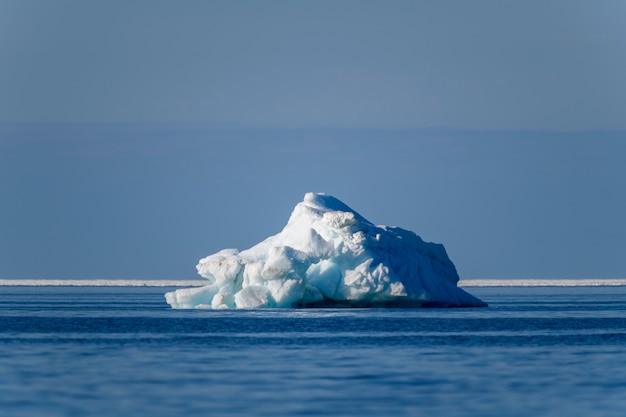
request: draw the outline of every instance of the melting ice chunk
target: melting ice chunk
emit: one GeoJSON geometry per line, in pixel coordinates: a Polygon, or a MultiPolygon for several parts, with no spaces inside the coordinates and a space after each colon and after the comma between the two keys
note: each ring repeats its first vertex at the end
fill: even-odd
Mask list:
{"type": "Polygon", "coordinates": [[[336,198],[321,193],[307,193],[303,201],[297,204],[283,230],[247,250],[225,249],[200,260],[197,266],[198,273],[211,282],[205,287],[176,290],[165,295],[166,301],[174,308],[235,308],[254,309],[258,308],[329,307],[409,307],[432,306],[455,307],[483,307],[485,303],[457,287],[458,275],[442,244],[426,243],[414,233],[400,228],[374,225],[336,198]]]}

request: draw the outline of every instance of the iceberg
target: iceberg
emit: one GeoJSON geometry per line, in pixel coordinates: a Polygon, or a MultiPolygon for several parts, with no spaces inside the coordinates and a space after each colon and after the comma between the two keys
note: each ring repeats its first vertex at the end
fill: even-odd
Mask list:
{"type": "Polygon", "coordinates": [[[197,266],[198,273],[211,282],[207,286],[179,289],[165,294],[166,301],[172,308],[181,309],[199,308],[214,309],[307,308],[338,307],[485,307],[486,303],[457,287],[459,276],[443,245],[425,242],[415,233],[398,227],[376,226],[336,198],[322,193],[306,193],[303,201],[297,204],[283,230],[246,250],[225,249],[200,260],[197,266]]]}

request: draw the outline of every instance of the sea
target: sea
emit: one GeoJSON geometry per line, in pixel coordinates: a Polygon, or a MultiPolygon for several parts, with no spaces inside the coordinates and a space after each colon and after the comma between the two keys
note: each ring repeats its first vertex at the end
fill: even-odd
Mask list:
{"type": "Polygon", "coordinates": [[[0,415],[4,417],[64,416],[412,416],[623,416],[626,409],[626,285],[561,286],[529,284],[489,286],[483,282],[465,289],[490,304],[485,308],[445,309],[378,309],[172,310],[162,295],[176,287],[142,285],[0,285],[0,415]]]}

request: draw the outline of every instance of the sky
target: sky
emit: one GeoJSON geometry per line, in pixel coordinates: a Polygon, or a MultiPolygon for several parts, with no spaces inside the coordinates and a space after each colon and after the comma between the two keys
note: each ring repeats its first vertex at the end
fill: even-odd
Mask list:
{"type": "Polygon", "coordinates": [[[0,0],[0,278],[194,278],[197,259],[226,247],[246,248],[283,228],[294,205],[309,191],[326,192],[338,197],[374,223],[404,227],[446,247],[462,278],[626,278],[626,77],[626,4],[622,1],[387,1],[136,1],[0,0]]]}
{"type": "Polygon", "coordinates": [[[268,127],[420,128],[442,127],[488,129],[626,129],[626,86],[623,75],[626,71],[626,4],[622,1],[426,1],[369,1],[365,0],[311,1],[211,1],[113,0],[108,2],[69,0],[0,0],[0,122],[205,122],[221,125],[268,127]]]}

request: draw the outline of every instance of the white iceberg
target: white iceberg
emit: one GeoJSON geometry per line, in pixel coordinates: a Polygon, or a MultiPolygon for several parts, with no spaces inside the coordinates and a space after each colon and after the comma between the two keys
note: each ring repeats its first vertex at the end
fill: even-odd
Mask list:
{"type": "Polygon", "coordinates": [[[334,197],[319,193],[307,193],[303,201],[297,204],[283,230],[246,250],[225,249],[200,260],[197,269],[201,276],[211,281],[208,286],[181,289],[165,294],[166,301],[174,308],[182,309],[195,308],[223,309],[228,308],[256,309],[265,308],[334,307],[484,307],[485,303],[456,286],[459,278],[455,267],[448,257],[443,245],[425,242],[415,233],[397,227],[375,226],[349,207],[334,197]]]}

